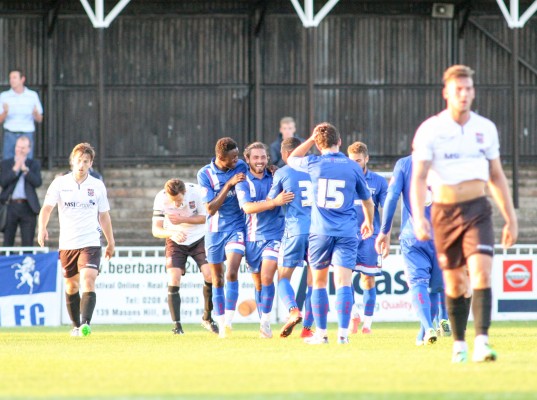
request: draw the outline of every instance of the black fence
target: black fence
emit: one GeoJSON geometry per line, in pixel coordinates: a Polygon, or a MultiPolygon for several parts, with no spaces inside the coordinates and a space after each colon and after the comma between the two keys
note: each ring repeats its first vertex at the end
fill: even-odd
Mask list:
{"type": "MultiPolygon", "coordinates": [[[[503,157],[510,158],[512,139],[511,77],[513,73],[510,54],[512,34],[494,2],[486,2],[465,21],[460,11],[454,19],[434,19],[430,15],[431,2],[343,2],[316,29],[305,29],[288,2],[211,1],[185,2],[133,0],[104,33],[104,135],[99,135],[99,75],[98,32],[92,26],[78,1],[49,2],[25,1],[0,3],[0,85],[2,90],[8,89],[7,70],[18,65],[27,72],[27,86],[38,91],[45,106],[45,123],[38,129],[36,154],[50,166],[63,165],[72,147],[81,140],[96,143],[102,138],[106,165],[183,163],[187,164],[204,162],[213,155],[215,141],[220,137],[232,136],[243,146],[252,140],[272,141],[277,137],[279,118],[290,115],[296,118],[299,136],[307,136],[313,123],[327,120],[334,123],[344,135],[344,146],[358,139],[367,143],[374,159],[386,161],[408,154],[414,132],[422,120],[442,109],[441,73],[450,64],[465,63],[475,68],[477,93],[474,110],[494,120],[499,128],[503,157]],[[59,5],[55,15],[53,5],[59,5]]],[[[537,152],[537,23],[533,18],[520,33],[520,152],[522,160],[533,161],[537,152]]]]}

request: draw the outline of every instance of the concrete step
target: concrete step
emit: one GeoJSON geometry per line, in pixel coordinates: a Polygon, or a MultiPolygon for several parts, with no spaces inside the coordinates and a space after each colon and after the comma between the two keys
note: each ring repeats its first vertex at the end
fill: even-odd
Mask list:
{"type": "MultiPolygon", "coordinates": [[[[117,246],[164,246],[163,240],[153,238],[151,231],[151,222],[153,202],[155,196],[169,178],[176,177],[188,182],[196,183],[196,174],[202,164],[193,166],[185,167],[168,166],[158,167],[139,166],[135,168],[115,168],[107,169],[104,174],[111,208],[111,216],[117,246]]],[[[537,167],[529,167],[523,166],[518,173],[519,179],[520,208],[516,211],[519,218],[520,243],[537,243],[537,184],[537,167]]],[[[65,172],[66,168],[47,171],[43,171],[43,186],[38,189],[38,196],[42,201],[49,185],[57,174],[65,172]]],[[[57,246],[58,234],[58,214],[54,212],[49,224],[50,243],[51,247],[57,246]]],[[[493,206],[494,214],[495,237],[499,240],[503,224],[503,220],[496,206],[493,206]]],[[[397,243],[400,223],[400,213],[399,208],[395,215],[392,233],[393,243],[397,243]]],[[[511,175],[510,166],[503,166],[509,179],[511,175]]],[[[391,167],[387,166],[384,170],[389,171],[391,167]]]]}

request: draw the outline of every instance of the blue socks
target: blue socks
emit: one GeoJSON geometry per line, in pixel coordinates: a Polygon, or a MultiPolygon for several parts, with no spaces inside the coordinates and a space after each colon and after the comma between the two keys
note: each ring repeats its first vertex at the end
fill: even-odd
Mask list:
{"type": "Polygon", "coordinates": [[[305,301],[304,306],[304,315],[303,326],[309,328],[311,328],[313,324],[314,320],[312,309],[311,299],[312,293],[312,287],[308,285],[307,289],[305,301]]]}
{"type": "Polygon", "coordinates": [[[314,320],[317,328],[322,329],[327,329],[327,321],[328,307],[329,305],[328,300],[328,296],[326,288],[321,289],[313,289],[311,297],[311,301],[314,320]]]}
{"type": "Polygon", "coordinates": [[[237,281],[233,282],[226,282],[226,290],[225,309],[228,310],[234,310],[236,309],[236,305],[239,293],[239,283],[240,282],[237,281]]]}
{"type": "Polygon", "coordinates": [[[446,296],[444,292],[441,292],[439,293],[440,297],[439,296],[440,303],[440,307],[438,317],[440,320],[443,319],[447,320],[449,319],[446,305],[446,296]]]}
{"type": "Polygon", "coordinates": [[[422,283],[418,283],[410,289],[411,291],[412,304],[422,325],[424,329],[428,329],[433,327],[431,317],[431,302],[428,291],[428,284],[422,283]]]}
{"type": "Polygon", "coordinates": [[[267,286],[263,285],[262,287],[261,294],[261,310],[262,312],[267,314],[271,312],[272,310],[273,303],[275,292],[275,286],[273,282],[272,284],[271,284],[267,286]]]}
{"type": "Polygon", "coordinates": [[[376,287],[374,286],[373,288],[366,290],[364,289],[363,293],[364,313],[365,316],[373,316],[376,302],[376,287]]]}
{"type": "Polygon", "coordinates": [[[350,321],[350,316],[351,310],[353,303],[353,299],[352,288],[349,286],[344,286],[336,290],[336,307],[338,318],[338,324],[340,328],[348,329],[350,321]]]}
{"type": "Polygon", "coordinates": [[[434,322],[438,316],[439,310],[439,300],[441,293],[436,292],[434,293],[429,293],[429,295],[431,306],[431,321],[434,322]]]}
{"type": "Polygon", "coordinates": [[[255,289],[255,298],[258,314],[260,318],[261,316],[261,292],[262,294],[261,290],[259,290],[255,289]]]}
{"type": "Polygon", "coordinates": [[[295,293],[290,282],[288,278],[281,278],[278,284],[278,290],[280,298],[283,302],[289,311],[292,308],[297,307],[297,305],[295,293]]]}
{"type": "Polygon", "coordinates": [[[225,303],[224,288],[222,287],[217,287],[213,286],[212,291],[212,295],[213,307],[214,311],[218,316],[226,314],[225,313],[225,303]]]}

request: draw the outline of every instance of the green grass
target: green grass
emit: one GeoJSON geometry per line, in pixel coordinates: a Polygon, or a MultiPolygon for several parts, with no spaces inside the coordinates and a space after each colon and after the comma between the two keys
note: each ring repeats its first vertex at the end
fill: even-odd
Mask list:
{"type": "Polygon", "coordinates": [[[418,348],[413,344],[418,323],[376,323],[371,336],[352,335],[350,345],[337,345],[335,338],[335,326],[330,326],[330,345],[312,346],[304,344],[296,334],[287,339],[258,339],[257,325],[236,325],[232,337],[222,340],[195,325],[185,325],[186,336],[172,336],[169,327],[164,325],[94,326],[92,336],[85,338],[70,338],[67,327],[4,328],[0,329],[0,398],[103,398],[112,399],[135,398],[193,398],[262,399],[266,398],[311,399],[331,398],[352,399],[432,398],[437,399],[514,399],[537,398],[537,322],[496,322],[491,330],[493,345],[500,355],[497,363],[456,365],[450,364],[452,338],[440,338],[436,345],[418,348]]]}

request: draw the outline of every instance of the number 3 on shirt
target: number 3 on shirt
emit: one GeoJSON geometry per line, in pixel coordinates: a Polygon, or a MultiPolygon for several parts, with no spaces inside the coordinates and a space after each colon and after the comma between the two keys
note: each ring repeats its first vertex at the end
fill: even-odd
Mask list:
{"type": "Polygon", "coordinates": [[[300,193],[301,195],[301,206],[304,207],[311,207],[313,203],[313,187],[311,181],[302,181],[302,180],[298,182],[300,188],[302,189],[300,193]]]}
{"type": "Polygon", "coordinates": [[[343,189],[345,186],[345,180],[330,179],[320,178],[318,181],[318,189],[317,204],[319,207],[331,209],[338,209],[343,205],[344,201],[344,193],[337,189],[343,189]]]}

